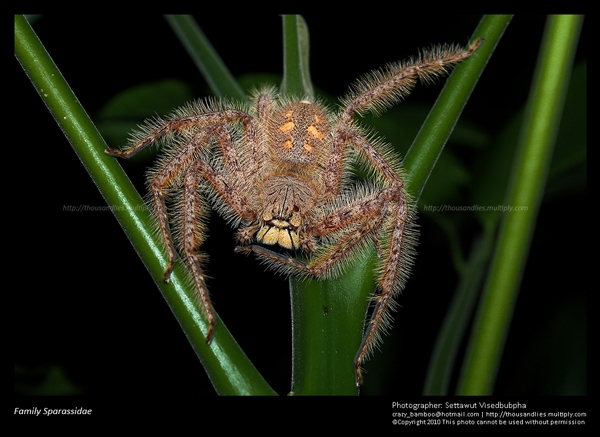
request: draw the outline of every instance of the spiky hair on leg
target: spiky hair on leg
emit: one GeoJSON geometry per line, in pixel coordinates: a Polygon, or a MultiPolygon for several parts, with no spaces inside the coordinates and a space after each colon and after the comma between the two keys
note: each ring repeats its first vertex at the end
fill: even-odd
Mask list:
{"type": "Polygon", "coordinates": [[[361,115],[371,112],[375,114],[380,114],[409,95],[416,84],[417,78],[425,83],[429,83],[442,76],[446,75],[460,62],[470,57],[481,44],[484,39],[478,39],[466,49],[456,44],[449,44],[435,45],[428,49],[421,50],[419,55],[403,61],[388,64],[381,69],[377,69],[363,75],[352,84],[349,91],[341,100],[344,107],[361,115]]]}

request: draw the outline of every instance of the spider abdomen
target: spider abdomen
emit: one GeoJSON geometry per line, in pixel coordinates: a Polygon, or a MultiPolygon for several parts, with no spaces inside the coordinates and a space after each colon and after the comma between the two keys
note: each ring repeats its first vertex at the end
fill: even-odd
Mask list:
{"type": "Polygon", "coordinates": [[[274,113],[269,128],[269,147],[273,161],[281,164],[304,165],[310,169],[327,157],[330,151],[331,137],[331,128],[328,117],[322,107],[313,102],[301,100],[285,105],[274,113]]]}

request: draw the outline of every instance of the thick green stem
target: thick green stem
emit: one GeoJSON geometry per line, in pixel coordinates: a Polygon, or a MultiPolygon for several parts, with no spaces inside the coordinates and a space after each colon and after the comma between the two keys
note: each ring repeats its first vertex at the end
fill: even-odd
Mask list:
{"type": "MultiPolygon", "coordinates": [[[[290,291],[292,314],[292,338],[293,342],[292,365],[292,395],[358,395],[355,379],[354,358],[360,344],[368,299],[374,290],[373,253],[365,253],[342,277],[326,280],[302,280],[295,278],[290,278],[290,291]]],[[[314,93],[309,70],[309,32],[304,20],[301,16],[285,15],[283,19],[284,37],[284,76],[281,87],[282,94],[299,98],[311,97],[314,93]]]]}
{"type": "Polygon", "coordinates": [[[309,280],[304,281],[296,278],[290,279],[290,291],[292,306],[293,347],[292,394],[297,395],[357,395],[354,365],[354,358],[360,346],[368,300],[374,289],[373,261],[376,257],[370,252],[366,252],[343,276],[325,281],[309,280]]]}

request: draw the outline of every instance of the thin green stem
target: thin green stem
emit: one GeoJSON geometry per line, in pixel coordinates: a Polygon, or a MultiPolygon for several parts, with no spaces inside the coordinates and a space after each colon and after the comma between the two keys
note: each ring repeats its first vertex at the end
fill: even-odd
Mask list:
{"type": "Polygon", "coordinates": [[[541,198],[543,193],[569,79],[582,20],[581,16],[550,16],[548,20],[532,86],[513,170],[512,178],[507,192],[506,205],[526,206],[528,210],[507,214],[502,223],[489,274],[474,324],[458,388],[458,395],[487,395],[493,392],[495,380],[503,350],[534,228],[541,198]]]}
{"type": "MultiPolygon", "coordinates": [[[[152,228],[150,216],[142,200],[116,160],[105,154],[106,144],[29,24],[23,16],[15,16],[15,55],[37,91],[71,144],[121,225],[164,296],[204,366],[217,392],[221,394],[275,394],[256,370],[241,350],[223,323],[219,319],[212,345],[208,346],[205,340],[207,325],[203,314],[196,301],[195,292],[186,287],[186,271],[181,265],[177,265],[169,284],[164,283],[161,276],[168,261],[162,250],[162,245],[152,228]]],[[[144,315],[135,314],[136,319],[143,320],[144,315]]]]}
{"type": "Polygon", "coordinates": [[[165,18],[183,45],[186,49],[207,82],[212,91],[216,96],[233,98],[241,101],[247,99],[244,92],[214,49],[211,44],[193,18],[188,15],[167,15],[165,18]]]}
{"type": "Polygon", "coordinates": [[[452,373],[454,369],[460,345],[466,331],[476,303],[485,270],[492,248],[494,232],[495,228],[487,227],[485,232],[474,244],[467,264],[462,272],[461,279],[456,291],[441,328],[430,360],[423,393],[425,395],[448,395],[452,373]]]}

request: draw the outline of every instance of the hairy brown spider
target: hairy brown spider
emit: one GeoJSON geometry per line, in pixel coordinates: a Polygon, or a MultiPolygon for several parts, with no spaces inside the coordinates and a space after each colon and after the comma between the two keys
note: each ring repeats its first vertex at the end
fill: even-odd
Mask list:
{"type": "Polygon", "coordinates": [[[149,120],[132,135],[129,146],[123,150],[105,150],[110,155],[128,158],[154,142],[165,147],[154,169],[149,172],[150,205],[166,247],[169,261],[163,279],[168,282],[176,260],[176,248],[190,272],[209,326],[206,339],[211,342],[215,325],[215,316],[205,281],[204,257],[200,250],[206,235],[206,216],[211,208],[223,215],[237,230],[238,252],[253,252],[271,267],[288,274],[319,278],[333,277],[359,251],[374,243],[378,253],[377,289],[373,296],[375,306],[354,362],[358,386],[362,383],[361,365],[377,343],[381,333],[389,323],[395,296],[402,290],[411,265],[416,236],[413,223],[415,210],[406,193],[399,161],[387,145],[367,134],[354,120],[355,113],[380,112],[408,95],[418,79],[429,82],[472,54],[480,44],[480,39],[466,49],[455,46],[435,47],[416,59],[391,65],[361,77],[342,100],[342,107],[334,112],[313,99],[290,100],[271,87],[256,93],[250,103],[233,103],[222,100],[196,101],[176,110],[169,117],[149,120]],[[373,177],[369,182],[353,182],[351,168],[353,161],[369,169],[373,177]],[[289,255],[288,251],[301,251],[308,259],[301,261],[289,255]],[[282,254],[262,246],[277,245],[284,249],[282,254]],[[166,200],[173,201],[173,206],[168,209],[166,200]]]}

